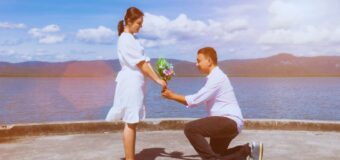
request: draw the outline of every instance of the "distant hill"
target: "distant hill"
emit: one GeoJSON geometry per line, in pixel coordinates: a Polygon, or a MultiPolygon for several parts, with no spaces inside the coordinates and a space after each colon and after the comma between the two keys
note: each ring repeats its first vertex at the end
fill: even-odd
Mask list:
{"type": "MultiPolygon", "coordinates": [[[[268,77],[277,76],[340,76],[340,56],[328,56],[306,57],[297,57],[291,54],[285,53],[280,54],[265,58],[251,59],[227,60],[219,62],[219,66],[230,76],[264,76],[268,77]]],[[[59,62],[56,63],[33,61],[18,63],[0,62],[0,76],[3,77],[110,77],[117,73],[120,69],[119,61],[116,59],[114,60],[77,61],[59,62]]],[[[196,68],[195,63],[181,60],[169,59],[169,60],[174,66],[177,76],[198,76],[199,72],[196,68]]],[[[150,63],[155,64],[156,59],[152,59],[150,63]]]]}
{"type": "Polygon", "coordinates": [[[340,56],[327,56],[305,57],[297,57],[291,54],[286,53],[282,53],[270,57],[264,58],[253,59],[233,60],[229,60],[223,61],[219,64],[229,75],[238,76],[340,76],[340,56]]]}
{"type": "Polygon", "coordinates": [[[27,77],[25,76],[32,77],[88,77],[109,76],[113,76],[113,73],[117,72],[119,68],[119,64],[118,60],[114,60],[102,61],[97,60],[95,61],[73,61],[53,63],[47,62],[42,62],[34,61],[19,63],[0,63],[0,76],[18,77],[27,77]]]}

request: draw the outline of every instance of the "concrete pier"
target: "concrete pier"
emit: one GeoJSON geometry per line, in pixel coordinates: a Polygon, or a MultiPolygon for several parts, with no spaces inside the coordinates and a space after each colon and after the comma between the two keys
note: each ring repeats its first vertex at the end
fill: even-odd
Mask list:
{"type": "MultiPolygon", "coordinates": [[[[26,124],[4,125],[0,126],[0,159],[13,160],[67,160],[72,159],[83,160],[121,160],[124,156],[124,152],[121,137],[121,130],[125,124],[119,122],[90,121],[86,122],[70,122],[35,124],[26,124]]],[[[253,120],[246,120],[245,128],[241,134],[232,142],[231,147],[237,145],[246,143],[252,141],[262,141],[265,146],[264,158],[268,160],[297,160],[312,159],[335,160],[339,159],[340,155],[340,123],[331,121],[308,121],[286,120],[253,120]]],[[[137,159],[142,160],[168,160],[173,159],[192,160],[196,160],[200,159],[187,140],[184,135],[182,129],[185,123],[194,119],[148,119],[140,124],[137,135],[136,154],[137,159]]]]}

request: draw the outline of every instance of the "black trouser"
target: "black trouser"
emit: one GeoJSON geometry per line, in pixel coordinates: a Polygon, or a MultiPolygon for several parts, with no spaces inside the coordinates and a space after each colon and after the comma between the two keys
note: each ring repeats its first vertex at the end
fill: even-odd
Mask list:
{"type": "Polygon", "coordinates": [[[234,139],[238,134],[236,122],[226,117],[212,116],[213,117],[208,117],[189,122],[185,126],[184,132],[186,136],[194,148],[201,157],[205,160],[214,160],[218,159],[229,160],[243,159],[247,156],[246,149],[246,145],[234,147],[235,148],[227,149],[232,139],[234,139]],[[210,146],[208,143],[204,137],[210,137],[210,146]]]}

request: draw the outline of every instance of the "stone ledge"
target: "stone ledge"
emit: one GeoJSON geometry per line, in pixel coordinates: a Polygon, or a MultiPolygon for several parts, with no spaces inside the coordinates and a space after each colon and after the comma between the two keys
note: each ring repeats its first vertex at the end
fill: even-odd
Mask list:
{"type": "MultiPolygon", "coordinates": [[[[7,137],[35,136],[56,135],[70,134],[89,133],[116,132],[122,130],[124,126],[124,123],[120,122],[90,121],[77,121],[73,122],[64,122],[42,123],[15,124],[11,125],[0,125],[0,138],[7,137]]],[[[274,119],[246,119],[244,129],[253,130],[290,130],[295,131],[299,130],[310,131],[323,131],[327,132],[331,131],[340,132],[340,121],[317,121],[295,120],[288,120],[282,119],[278,120],[274,119]]],[[[184,126],[188,121],[195,120],[194,118],[180,118],[168,119],[162,118],[164,119],[147,119],[141,122],[138,126],[138,131],[172,130],[182,130],[184,126]]]]}

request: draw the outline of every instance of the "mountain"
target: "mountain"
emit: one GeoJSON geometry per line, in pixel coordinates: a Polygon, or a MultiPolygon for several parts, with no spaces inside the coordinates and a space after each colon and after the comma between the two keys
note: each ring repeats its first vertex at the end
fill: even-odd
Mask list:
{"type": "Polygon", "coordinates": [[[114,73],[119,71],[120,67],[118,60],[105,60],[103,61],[98,60],[94,61],[73,61],[52,63],[48,62],[42,62],[34,61],[19,63],[0,63],[0,76],[6,76],[13,77],[11,76],[18,77],[16,76],[25,77],[27,76],[32,77],[84,77],[113,76],[113,72],[114,73]]]}
{"type": "Polygon", "coordinates": [[[253,59],[233,60],[228,60],[220,62],[220,67],[224,69],[229,75],[238,76],[340,76],[340,56],[328,56],[306,57],[297,57],[291,54],[286,53],[282,53],[270,57],[264,58],[253,59]]]}
{"type": "MultiPolygon", "coordinates": [[[[270,57],[253,59],[224,60],[219,62],[220,68],[226,72],[230,76],[266,76],[270,77],[275,76],[340,76],[340,56],[328,56],[306,57],[299,57],[286,53],[282,53],[270,57]]],[[[33,61],[18,63],[0,62],[0,77],[81,77],[113,77],[120,69],[119,61],[116,59],[114,60],[77,61],[59,62],[56,63],[33,61]]],[[[177,76],[196,76],[200,75],[196,68],[195,63],[191,62],[173,59],[168,59],[169,62],[173,64],[177,76]]],[[[156,59],[152,59],[150,63],[155,64],[156,59]]]]}

